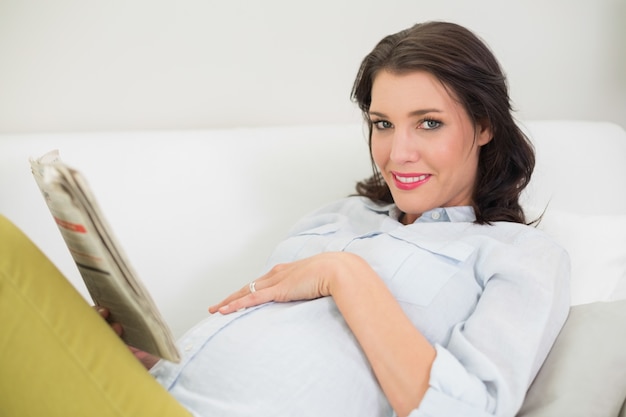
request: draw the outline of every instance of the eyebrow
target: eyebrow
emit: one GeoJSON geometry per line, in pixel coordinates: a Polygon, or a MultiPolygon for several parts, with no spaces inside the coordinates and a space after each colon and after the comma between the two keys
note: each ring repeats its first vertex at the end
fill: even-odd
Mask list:
{"type": "MultiPolygon", "coordinates": [[[[407,115],[412,116],[422,116],[429,113],[441,113],[444,111],[434,108],[429,108],[425,109],[421,109],[412,111],[407,115]]],[[[370,111],[367,113],[371,116],[375,116],[384,118],[389,116],[381,112],[375,111],[370,111]]]]}

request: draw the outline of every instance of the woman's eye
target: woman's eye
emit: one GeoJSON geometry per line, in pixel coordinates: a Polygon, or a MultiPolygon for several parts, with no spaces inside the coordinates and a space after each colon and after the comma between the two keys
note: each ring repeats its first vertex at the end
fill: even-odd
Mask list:
{"type": "Polygon", "coordinates": [[[441,122],[435,120],[429,119],[427,119],[422,122],[419,127],[424,129],[427,130],[431,130],[440,127],[441,123],[441,122]]]}
{"type": "Polygon", "coordinates": [[[380,120],[382,121],[376,121],[372,122],[373,126],[377,128],[379,130],[383,130],[391,128],[393,126],[390,122],[385,120],[380,120]]]}

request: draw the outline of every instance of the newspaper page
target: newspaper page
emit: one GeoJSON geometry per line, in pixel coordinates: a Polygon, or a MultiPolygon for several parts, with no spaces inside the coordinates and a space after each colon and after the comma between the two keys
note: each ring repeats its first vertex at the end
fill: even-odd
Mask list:
{"type": "Polygon", "coordinates": [[[87,183],[80,173],[64,164],[55,149],[38,159],[30,159],[33,174],[54,219],[86,285],[87,289],[95,304],[108,308],[111,313],[111,320],[120,323],[124,330],[122,338],[129,345],[154,355],[177,363],[180,358],[171,333],[148,292],[136,276],[105,220],[87,183]]]}

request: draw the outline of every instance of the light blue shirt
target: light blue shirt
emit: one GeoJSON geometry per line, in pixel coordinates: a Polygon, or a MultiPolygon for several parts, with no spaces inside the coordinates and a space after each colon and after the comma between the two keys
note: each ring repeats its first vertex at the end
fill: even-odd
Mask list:
{"type": "MultiPolygon", "coordinates": [[[[435,416],[513,416],[521,405],[526,391],[546,356],[566,318],[569,307],[569,259],[565,251],[544,234],[532,227],[514,223],[498,222],[491,225],[476,225],[472,207],[439,208],[425,213],[412,225],[404,225],[398,221],[399,212],[394,205],[379,206],[362,197],[351,197],[332,204],[305,217],[276,249],[266,267],[303,258],[325,251],[348,251],[363,257],[385,282],[413,323],[435,347],[437,354],[431,370],[430,386],[418,409],[410,417],[435,416]]],[[[304,302],[271,303],[224,316],[215,314],[188,332],[179,342],[184,357],[180,365],[161,361],[152,369],[153,375],[185,406],[197,416],[389,416],[393,413],[357,341],[343,319],[331,297],[304,302]]]]}

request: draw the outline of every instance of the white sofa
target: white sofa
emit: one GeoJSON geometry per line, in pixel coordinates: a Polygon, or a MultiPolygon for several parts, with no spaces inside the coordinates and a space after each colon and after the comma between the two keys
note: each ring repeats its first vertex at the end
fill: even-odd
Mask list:
{"type": "MultiPolygon", "coordinates": [[[[365,130],[361,125],[308,126],[191,131],[155,131],[48,134],[0,134],[0,212],[23,229],[83,294],[87,294],[31,174],[28,159],[58,148],[63,160],[82,171],[91,185],[108,220],[139,276],[143,279],[176,336],[207,315],[206,307],[255,278],[272,248],[299,217],[325,203],[352,193],[356,181],[371,174],[365,130]]],[[[547,207],[541,226],[563,244],[572,254],[572,305],[626,299],[626,132],[616,124],[580,121],[535,121],[522,123],[537,148],[537,169],[523,202],[534,215],[547,207]]],[[[620,357],[621,362],[611,362],[626,372],[626,359],[620,357]]],[[[626,381],[616,389],[623,389],[622,401],[626,394],[626,381]]],[[[623,327],[614,333],[625,333],[623,327]]]]}

